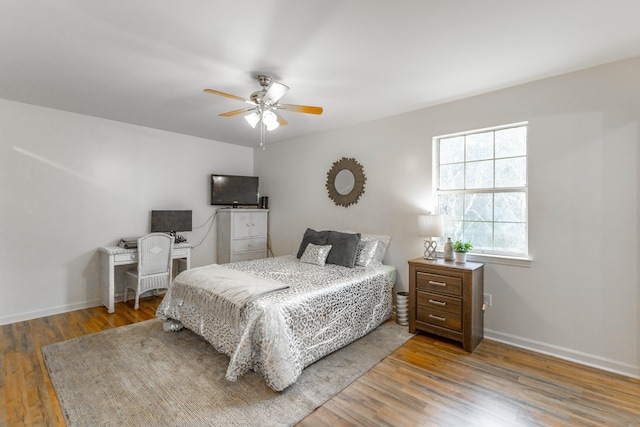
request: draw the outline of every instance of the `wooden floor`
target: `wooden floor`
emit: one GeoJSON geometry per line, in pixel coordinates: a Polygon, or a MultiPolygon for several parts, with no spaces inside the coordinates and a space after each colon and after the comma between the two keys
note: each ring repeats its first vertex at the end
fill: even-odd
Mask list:
{"type": "MultiPolygon", "coordinates": [[[[468,354],[456,344],[419,334],[301,422],[298,426],[347,426],[351,425],[382,426],[567,426],[577,425],[640,426],[640,381],[571,363],[487,340],[483,342],[473,354],[468,354]]],[[[152,297],[141,301],[140,310],[134,311],[131,304],[116,304],[116,313],[108,314],[102,306],[8,325],[0,326],[0,426],[64,426],[63,416],[44,364],[40,350],[42,346],[83,335],[153,318],[160,298],[152,297]]]]}

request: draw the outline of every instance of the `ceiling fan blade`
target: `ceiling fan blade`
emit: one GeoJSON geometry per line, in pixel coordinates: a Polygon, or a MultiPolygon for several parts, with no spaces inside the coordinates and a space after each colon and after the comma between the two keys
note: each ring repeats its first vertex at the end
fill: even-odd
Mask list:
{"type": "Polygon", "coordinates": [[[234,116],[246,112],[250,111],[255,110],[255,107],[248,107],[244,108],[228,112],[220,114],[219,115],[219,116],[228,117],[234,116]]]}
{"type": "Polygon", "coordinates": [[[277,116],[277,120],[280,126],[283,126],[288,124],[288,121],[282,116],[279,113],[275,112],[276,116],[277,116]]]}
{"type": "Polygon", "coordinates": [[[241,101],[247,103],[255,105],[255,102],[251,100],[234,95],[226,93],[211,89],[204,89],[204,92],[221,96],[241,101]]]}
{"type": "Polygon", "coordinates": [[[287,104],[278,104],[275,108],[291,111],[310,114],[318,114],[318,115],[323,113],[323,109],[322,107],[287,104]]]}
{"type": "Polygon", "coordinates": [[[278,102],[279,99],[288,91],[289,87],[285,85],[278,82],[273,81],[270,85],[265,95],[264,94],[263,102],[267,105],[273,105],[278,102]]]}

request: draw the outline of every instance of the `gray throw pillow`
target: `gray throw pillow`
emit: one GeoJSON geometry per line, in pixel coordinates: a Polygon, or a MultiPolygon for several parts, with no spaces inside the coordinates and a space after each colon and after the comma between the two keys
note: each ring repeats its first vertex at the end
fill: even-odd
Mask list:
{"type": "Polygon", "coordinates": [[[328,244],[333,246],[327,258],[326,262],[330,264],[334,264],[343,266],[353,268],[355,263],[358,245],[361,236],[359,232],[353,234],[334,231],[330,231],[327,243],[328,244]]]}
{"type": "Polygon", "coordinates": [[[312,243],[316,245],[323,246],[327,244],[328,239],[329,235],[329,231],[318,231],[308,228],[305,232],[297,254],[297,258],[301,258],[308,244],[312,243]]]}

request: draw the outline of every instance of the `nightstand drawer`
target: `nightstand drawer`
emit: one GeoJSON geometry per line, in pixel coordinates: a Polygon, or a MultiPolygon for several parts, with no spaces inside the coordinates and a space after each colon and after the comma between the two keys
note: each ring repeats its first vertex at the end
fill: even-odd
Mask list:
{"type": "Polygon", "coordinates": [[[421,272],[417,272],[416,276],[416,285],[417,289],[458,296],[462,296],[462,279],[458,277],[447,276],[421,272]]]}
{"type": "Polygon", "coordinates": [[[462,302],[460,298],[449,297],[447,296],[418,291],[417,294],[417,303],[419,307],[434,309],[460,315],[462,311],[462,302]]]}
{"type": "Polygon", "coordinates": [[[452,313],[419,306],[417,309],[417,321],[426,323],[437,326],[446,328],[457,331],[461,331],[461,313],[452,313]]]}

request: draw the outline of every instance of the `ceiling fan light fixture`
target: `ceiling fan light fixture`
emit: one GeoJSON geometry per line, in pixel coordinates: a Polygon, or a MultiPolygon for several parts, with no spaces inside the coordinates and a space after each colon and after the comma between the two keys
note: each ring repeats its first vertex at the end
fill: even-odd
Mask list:
{"type": "Polygon", "coordinates": [[[287,85],[273,81],[270,76],[260,75],[256,77],[262,89],[252,93],[249,98],[242,97],[211,89],[204,89],[204,92],[240,101],[251,105],[244,108],[220,114],[218,116],[230,117],[250,112],[252,113],[243,116],[253,129],[259,125],[260,131],[260,145],[264,150],[265,146],[265,141],[266,131],[271,131],[288,124],[287,120],[276,111],[283,110],[309,114],[322,114],[323,110],[322,107],[317,107],[304,105],[282,104],[279,102],[289,89],[287,85]]]}
{"type": "Polygon", "coordinates": [[[245,116],[244,115],[245,120],[249,123],[252,128],[255,128],[260,119],[259,115],[256,113],[254,112],[250,114],[245,116]]]}
{"type": "Polygon", "coordinates": [[[268,110],[263,112],[262,119],[264,123],[267,128],[267,130],[271,131],[277,129],[279,126],[277,115],[272,111],[268,110]]]}

